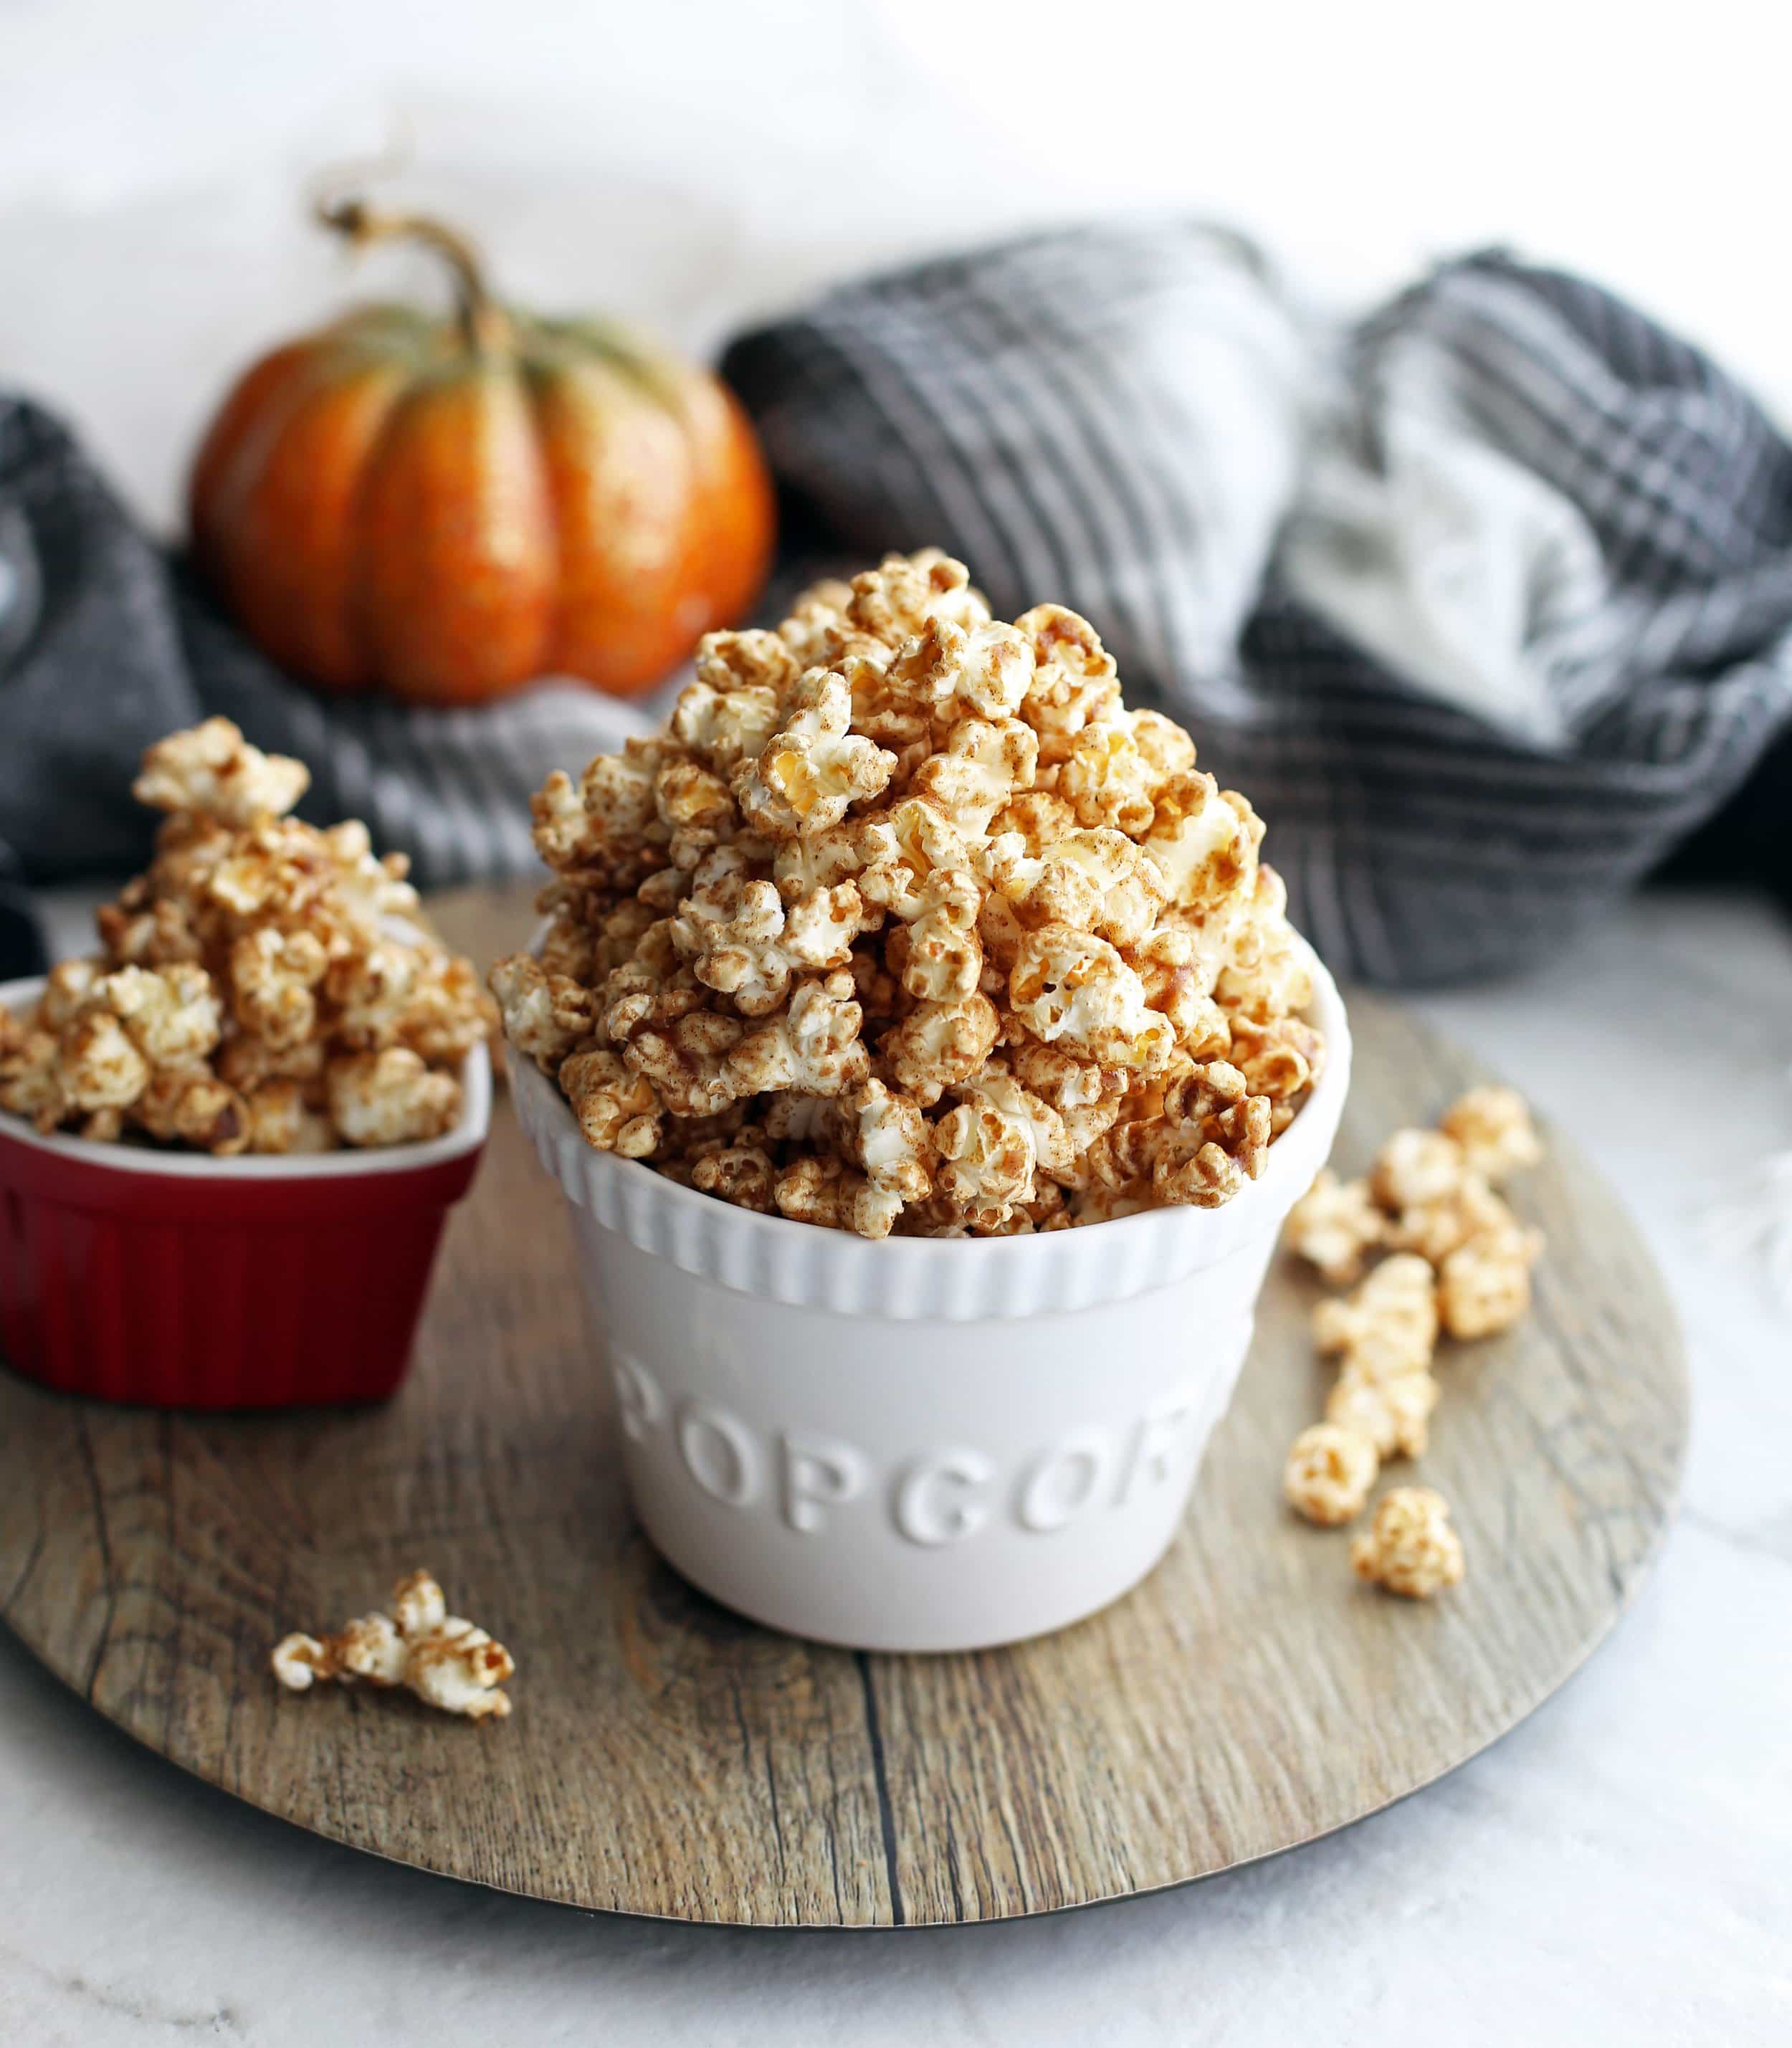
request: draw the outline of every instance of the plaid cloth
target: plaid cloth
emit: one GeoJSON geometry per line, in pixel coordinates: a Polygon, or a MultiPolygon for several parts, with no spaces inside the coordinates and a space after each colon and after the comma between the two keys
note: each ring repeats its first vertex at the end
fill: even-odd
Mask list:
{"type": "Polygon", "coordinates": [[[1259,259],[1232,237],[1176,226],[1047,235],[844,288],[801,316],[741,339],[723,367],[754,413],[778,473],[825,531],[862,553],[938,541],[965,557],[1002,616],[1051,596],[1088,615],[1115,654],[1130,696],[1163,703],[1191,724],[1206,766],[1247,792],[1272,828],[1266,851],[1289,881],[1292,913],[1335,967],[1388,983],[1432,982],[1511,967],[1565,937],[1724,801],[1792,712],[1792,451],[1759,408],[1706,359],[1592,285],[1487,254],[1445,266],[1336,347],[1294,310],[1259,259]]]}

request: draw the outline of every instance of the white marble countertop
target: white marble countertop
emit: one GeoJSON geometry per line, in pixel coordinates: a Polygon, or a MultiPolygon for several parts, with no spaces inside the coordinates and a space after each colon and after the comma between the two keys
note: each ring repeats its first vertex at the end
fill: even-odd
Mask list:
{"type": "Polygon", "coordinates": [[[223,2039],[275,2048],[507,2039],[706,2048],[751,2043],[955,2043],[1437,2042],[1461,2048],[1617,2042],[1767,2048],[1792,2035],[1792,1313],[1772,1303],[1759,1269],[1705,1247],[1697,1224],[1714,1197],[1770,1150],[1792,1144],[1792,933],[1763,907],[1739,898],[1652,894],[1631,906],[1566,959],[1503,986],[1426,999],[1417,1008],[1518,1080],[1623,1190],[1665,1270],[1688,1335],[1697,1405],[1684,1507],[1657,1569],[1618,1631],[1561,1693],[1490,1751],[1399,1806],[1299,1852],[1177,1891],[1034,1922],[895,1934],[758,1933],[628,1922],[514,1900],[373,1860],[248,1810],[136,1747],[0,1639],[0,2041],[33,2048],[223,2039]]]}

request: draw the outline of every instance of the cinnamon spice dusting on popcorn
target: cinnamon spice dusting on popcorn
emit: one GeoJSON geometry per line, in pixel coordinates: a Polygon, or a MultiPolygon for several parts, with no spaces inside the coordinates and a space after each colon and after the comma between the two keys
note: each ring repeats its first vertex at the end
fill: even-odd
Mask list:
{"type": "Polygon", "coordinates": [[[1352,1541],[1350,1554],[1352,1569],[1359,1577],[1406,1598],[1422,1599],[1461,1582],[1466,1564],[1460,1538],[1449,1523],[1448,1505],[1441,1495],[1428,1487],[1407,1487],[1392,1490],[1378,1503],[1368,1530],[1352,1541]]]}
{"type": "Polygon", "coordinates": [[[992,619],[962,564],[932,549],[805,592],[778,630],[710,634],[665,731],[546,782],[533,804],[537,850],[556,875],[541,905],[554,921],[538,955],[500,961],[491,978],[512,1044],[560,1082],[588,1139],[724,1200],[864,1235],[999,1235],[1095,1221],[1166,1203],[1218,1206],[1263,1172],[1270,1145],[1298,1111],[1324,1065],[1320,1035],[1301,1018],[1312,986],[1250,804],[1195,769],[1195,743],[1166,717],[1124,706],[1113,662],[1087,620],[1045,604],[1010,626],[992,619]]]}
{"type": "MultiPolygon", "coordinates": [[[[215,718],[150,747],[134,789],[141,801],[166,812],[151,866],[95,915],[103,953],[53,968],[33,1018],[0,1022],[0,1108],[29,1118],[45,1135],[64,1127],[94,1139],[145,1138],[212,1152],[284,1154],[421,1142],[451,1129],[462,1110],[457,1069],[496,1020],[469,962],[452,954],[425,925],[401,855],[374,859],[365,828],[353,820],[322,831],[285,815],[309,783],[302,763],[255,749],[227,720],[215,718]]],[[[533,993],[533,1041],[542,1043],[560,1021],[552,987],[533,993]]]]}

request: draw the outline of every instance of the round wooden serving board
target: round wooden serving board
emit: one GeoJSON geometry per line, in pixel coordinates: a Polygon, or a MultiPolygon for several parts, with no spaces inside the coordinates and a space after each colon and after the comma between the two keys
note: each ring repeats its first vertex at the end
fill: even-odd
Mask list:
{"type": "MultiPolygon", "coordinates": [[[[217,1786],[343,1843],[460,1878],[585,1907],[733,1924],[859,1926],[976,1922],[1063,1908],[1183,1882],[1306,1841],[1422,1786],[1495,1740],[1560,1685],[1608,1631],[1640,1581],[1671,1512],[1686,1430],[1687,1390],[1673,1316],[1647,1254],[1612,1198],[1558,1137],[1515,1199],[1549,1237],[1532,1318],[1507,1338],[1445,1350],[1433,1447],[1415,1472],[1449,1498],[1469,1558],[1466,1583],[1433,1604],[1406,1604],[1352,1581],[1346,1533],[1313,1530],[1282,1507],[1278,1483],[1286,1442],[1319,1412],[1326,1383],[1306,1333],[1314,1286],[1285,1259],[1274,1267],[1239,1391],[1208,1453],[1190,1517],[1166,1563],[1130,1598],[1060,1635],[991,1654],[908,1658],[850,1654],[778,1636],[732,1616],[686,1586],[646,1547],[622,1496],[610,1396],[583,1313],[561,1204],[501,1105],[479,1181],[452,1224],[410,1383],[381,1410],[204,1420],[79,1404],[0,1375],[0,1614],[48,1666],[130,1735],[217,1786]],[[364,1687],[285,1695],[268,1674],[273,1641],[378,1605],[397,1573],[421,1562],[518,1657],[510,1720],[474,1727],[364,1687]]],[[[1352,999],[1357,1072],[1337,1158],[1353,1170],[1396,1123],[1429,1119],[1479,1069],[1381,1000],[1352,999]]],[[[460,904],[452,935],[487,958],[526,921],[516,900],[460,904]]]]}

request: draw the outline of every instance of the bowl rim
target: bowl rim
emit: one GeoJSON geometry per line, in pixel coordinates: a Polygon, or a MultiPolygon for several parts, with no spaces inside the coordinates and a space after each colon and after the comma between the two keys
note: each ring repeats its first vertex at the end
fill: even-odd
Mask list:
{"type": "MultiPolygon", "coordinates": [[[[735,1232],[771,1251],[779,1245],[824,1248],[835,1257],[931,1269],[944,1257],[953,1262],[1018,1265],[1052,1258],[1064,1240],[1057,1232],[978,1239],[886,1238],[877,1241],[748,1209],[669,1179],[648,1165],[588,1146],[557,1084],[506,1038],[503,1047],[514,1104],[529,1135],[541,1146],[532,1125],[545,1121],[559,1149],[572,1140],[584,1171],[615,1176],[620,1193],[659,1206],[668,1217],[735,1232]]],[[[1129,1243],[1149,1234],[1174,1239],[1185,1252],[1200,1239],[1232,1240],[1261,1208],[1290,1209],[1328,1158],[1351,1074],[1352,1044],[1345,1003],[1335,981],[1304,935],[1295,933],[1313,979],[1313,995],[1304,1013],[1325,1037],[1328,1057],[1318,1082],[1292,1124],[1270,1147],[1264,1173],[1217,1210],[1166,1204],[1080,1228],[1073,1235],[1087,1245],[1093,1232],[1126,1232],[1129,1243]],[[1329,1127],[1319,1157],[1299,1165],[1313,1149],[1312,1140],[1291,1143],[1305,1123],[1309,1133],[1329,1127]],[[1299,1187],[1288,1192],[1289,1176],[1305,1171],[1299,1187]]],[[[571,1200],[580,1199],[560,1175],[571,1200]]]]}
{"type": "MultiPolygon", "coordinates": [[[[155,1150],[60,1133],[45,1136],[11,1112],[0,1111],[0,1140],[100,1171],[186,1180],[314,1181],[413,1172],[442,1165],[476,1150],[488,1135],[494,1083],[488,1042],[483,1038],[464,1057],[460,1072],[463,1096],[460,1116],[450,1131],[419,1144],[339,1150],[321,1154],[241,1155],[222,1158],[203,1153],[155,1150]]],[[[48,977],[30,976],[0,983],[0,1004],[20,1016],[37,1000],[48,977]]]]}

